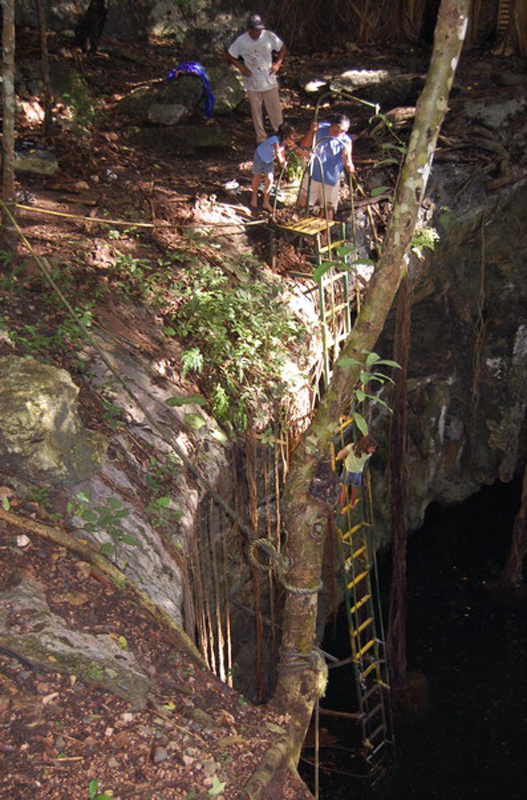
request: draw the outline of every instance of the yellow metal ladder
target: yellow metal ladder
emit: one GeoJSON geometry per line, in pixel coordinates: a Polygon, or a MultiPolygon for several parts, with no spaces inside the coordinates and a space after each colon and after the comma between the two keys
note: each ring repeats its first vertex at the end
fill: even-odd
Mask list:
{"type": "Polygon", "coordinates": [[[352,325],[351,312],[354,291],[350,283],[351,277],[347,262],[348,257],[353,253],[352,248],[348,248],[346,256],[339,255],[339,248],[346,246],[346,224],[313,216],[308,216],[291,223],[276,225],[278,229],[290,236],[304,239],[313,246],[315,269],[313,277],[302,274],[298,277],[312,277],[318,284],[323,357],[324,386],[329,386],[334,365],[344,342],[350,334],[352,325]]]}
{"type": "Polygon", "coordinates": [[[497,33],[500,34],[507,30],[509,25],[510,13],[510,0],[499,0],[498,16],[497,21],[497,33]]]}
{"type": "MultiPolygon", "coordinates": [[[[364,510],[364,495],[353,509],[349,504],[342,509],[337,523],[346,609],[348,621],[352,661],[354,667],[361,734],[365,757],[372,767],[378,766],[386,757],[393,742],[393,728],[391,714],[387,664],[375,558],[375,549],[373,543],[373,526],[369,520],[370,514],[364,510]]],[[[354,421],[344,420],[339,429],[341,438],[344,430],[354,421]]]]}

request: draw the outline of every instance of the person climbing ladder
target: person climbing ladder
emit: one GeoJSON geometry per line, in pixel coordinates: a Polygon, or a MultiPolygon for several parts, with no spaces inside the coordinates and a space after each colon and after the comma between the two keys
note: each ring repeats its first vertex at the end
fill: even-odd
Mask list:
{"type": "Polygon", "coordinates": [[[358,504],[358,489],[362,484],[363,474],[366,463],[377,449],[377,444],[374,438],[369,434],[365,434],[355,443],[351,443],[340,450],[336,457],[336,460],[344,459],[344,471],[340,479],[341,486],[340,499],[340,509],[341,511],[348,505],[347,498],[349,486],[351,489],[351,496],[349,500],[349,505],[352,510],[358,504]]]}

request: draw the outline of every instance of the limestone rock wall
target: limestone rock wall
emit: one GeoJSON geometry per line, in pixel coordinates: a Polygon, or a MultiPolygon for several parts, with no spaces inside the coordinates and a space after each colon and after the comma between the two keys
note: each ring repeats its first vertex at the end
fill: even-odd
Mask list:
{"type": "MultiPolygon", "coordinates": [[[[414,302],[412,306],[411,345],[408,391],[409,449],[409,527],[413,530],[422,524],[427,506],[434,501],[446,504],[461,502],[484,486],[498,480],[506,482],[523,469],[527,444],[527,285],[525,279],[527,267],[527,181],[523,180],[483,202],[474,202],[462,211],[453,205],[441,230],[441,241],[425,268],[414,272],[414,302]]],[[[376,492],[381,512],[378,516],[380,535],[387,540],[390,535],[388,485],[385,459],[380,456],[375,470],[376,492]]],[[[378,351],[389,357],[393,344],[393,326],[379,344],[378,351]]],[[[377,424],[387,438],[388,420],[384,414],[377,424]]]]}

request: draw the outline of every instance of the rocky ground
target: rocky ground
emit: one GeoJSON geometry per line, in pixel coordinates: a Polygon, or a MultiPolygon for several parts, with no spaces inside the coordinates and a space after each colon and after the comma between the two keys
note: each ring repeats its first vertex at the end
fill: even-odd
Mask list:
{"type": "MultiPolygon", "coordinates": [[[[0,788],[12,800],[62,800],[85,797],[192,800],[244,798],[244,787],[266,752],[287,728],[288,720],[268,707],[254,707],[177,648],[171,634],[136,606],[130,594],[66,549],[4,521],[0,523],[1,612],[15,629],[24,629],[24,617],[11,600],[25,580],[41,586],[49,609],[73,627],[110,640],[124,654],[132,654],[151,683],[146,704],[139,708],[98,686],[96,673],[90,679],[55,671],[53,660],[45,670],[16,655],[7,647],[0,647],[0,788]]],[[[60,125],[47,145],[55,152],[61,168],[55,177],[18,176],[20,225],[32,248],[56,267],[66,264],[70,287],[94,292],[99,281],[117,298],[121,289],[108,268],[115,261],[115,246],[138,259],[174,246],[193,247],[184,225],[206,223],[215,233],[252,220],[248,207],[249,162],[254,148],[252,124],[243,110],[218,121],[231,143],[228,148],[203,152],[162,143],[147,149],[128,146],[126,134],[132,122],[115,112],[119,99],[137,85],[164,76],[185,54],[173,43],[154,42],[140,51],[113,43],[88,60],[73,52],[65,40],[51,43],[52,56],[81,69],[103,113],[84,135],[60,125]],[[138,234],[119,221],[157,223],[138,234]],[[224,188],[231,180],[240,183],[240,191],[224,188]],[[106,228],[92,221],[104,217],[106,228]]],[[[281,78],[287,117],[303,132],[312,118],[315,101],[299,87],[312,79],[329,76],[351,66],[386,68],[393,62],[417,79],[426,72],[427,53],[409,50],[390,54],[373,48],[318,55],[309,60],[290,56],[281,78]]],[[[57,330],[53,310],[43,304],[47,292],[22,241],[18,248],[24,267],[13,276],[8,256],[4,254],[0,290],[4,321],[11,327],[26,324],[57,330]]],[[[369,108],[352,106],[353,125],[359,134],[354,152],[359,184],[372,176],[380,151],[368,132],[369,108]]],[[[22,498],[6,474],[0,474],[10,513],[46,524],[60,524],[46,504],[44,495],[22,498]]],[[[480,54],[461,68],[458,91],[475,97],[486,91],[492,69],[480,72],[473,65],[496,62],[480,54]]],[[[278,774],[266,796],[294,800],[310,796],[293,776],[278,774]]],[[[108,433],[116,421],[102,415],[83,393],[86,421],[108,433]]],[[[18,137],[41,137],[40,124],[27,107],[18,120],[18,137]]],[[[268,254],[265,224],[249,229],[250,240],[262,256],[268,254]]],[[[299,266],[297,254],[288,248],[276,271],[299,266]]],[[[20,41],[19,55],[34,54],[37,40],[27,36],[20,41]]],[[[59,348],[52,356],[56,365],[70,366],[59,348]]],[[[407,133],[411,114],[398,120],[407,133]]],[[[3,352],[13,352],[13,345],[2,344],[3,352]]],[[[382,229],[384,211],[376,211],[382,229]]],[[[229,236],[216,240],[225,247],[229,236]]],[[[25,352],[22,342],[14,350],[25,352]]]]}

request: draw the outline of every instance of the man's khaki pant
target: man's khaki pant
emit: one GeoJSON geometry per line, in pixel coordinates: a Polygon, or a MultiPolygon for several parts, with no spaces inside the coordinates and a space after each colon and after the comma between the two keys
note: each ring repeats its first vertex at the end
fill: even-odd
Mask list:
{"type": "Polygon", "coordinates": [[[256,134],[256,139],[258,144],[266,140],[268,136],[265,129],[263,117],[263,106],[265,106],[273,131],[276,132],[283,120],[278,88],[276,87],[272,89],[264,92],[247,91],[247,93],[251,109],[253,123],[256,134]]]}

